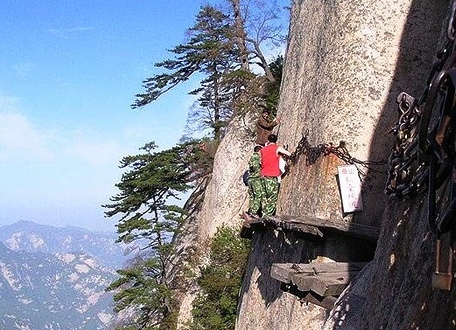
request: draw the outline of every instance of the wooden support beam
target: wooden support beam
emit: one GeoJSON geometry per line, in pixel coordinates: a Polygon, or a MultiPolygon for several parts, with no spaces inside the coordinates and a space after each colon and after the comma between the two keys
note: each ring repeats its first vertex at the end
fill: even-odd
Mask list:
{"type": "Polygon", "coordinates": [[[304,291],[311,291],[321,296],[339,296],[342,292],[350,282],[351,279],[355,277],[358,273],[358,271],[355,272],[326,273],[324,273],[317,275],[308,275],[300,273],[294,274],[291,275],[291,282],[295,284],[299,290],[304,291]]]}

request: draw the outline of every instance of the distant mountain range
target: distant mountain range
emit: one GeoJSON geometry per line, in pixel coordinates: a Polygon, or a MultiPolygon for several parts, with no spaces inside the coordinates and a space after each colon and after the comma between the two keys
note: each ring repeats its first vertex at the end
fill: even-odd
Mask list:
{"type": "Polygon", "coordinates": [[[90,255],[107,266],[120,269],[125,261],[125,246],[115,242],[118,236],[114,233],[107,233],[93,232],[86,229],[75,227],[56,227],[38,224],[28,221],[20,221],[11,225],[0,227],[0,242],[4,243],[9,249],[16,251],[39,252],[47,253],[51,254],[69,252],[74,253],[86,253],[90,255]]]}
{"type": "Polygon", "coordinates": [[[113,305],[112,294],[104,289],[117,277],[115,269],[120,267],[125,260],[123,247],[115,243],[116,235],[107,233],[95,233],[84,229],[72,227],[60,228],[41,225],[31,222],[21,221],[12,225],[0,227],[0,330],[39,330],[43,329],[64,330],[83,330],[109,329],[109,325],[116,321],[117,316],[112,313],[113,305]]]}

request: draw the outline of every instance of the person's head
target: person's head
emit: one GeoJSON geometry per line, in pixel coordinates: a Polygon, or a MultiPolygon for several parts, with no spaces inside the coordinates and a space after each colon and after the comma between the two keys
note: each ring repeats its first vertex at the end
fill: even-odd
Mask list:
{"type": "Polygon", "coordinates": [[[273,134],[270,134],[268,137],[268,141],[271,143],[276,143],[277,141],[277,135],[273,134]]]}
{"type": "Polygon", "coordinates": [[[269,111],[265,109],[262,111],[262,117],[264,118],[268,118],[269,116],[269,111]]]}
{"type": "Polygon", "coordinates": [[[254,152],[259,152],[261,150],[262,146],[260,145],[255,145],[254,150],[254,152]]]}

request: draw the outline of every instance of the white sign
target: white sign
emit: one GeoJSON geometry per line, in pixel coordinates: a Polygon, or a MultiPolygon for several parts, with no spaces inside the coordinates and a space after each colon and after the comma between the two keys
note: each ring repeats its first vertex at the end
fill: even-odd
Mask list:
{"type": "Polygon", "coordinates": [[[358,211],[362,211],[363,209],[361,193],[361,181],[359,177],[358,171],[355,165],[345,165],[343,166],[338,166],[338,173],[340,189],[342,201],[343,212],[348,213],[358,211]]]}

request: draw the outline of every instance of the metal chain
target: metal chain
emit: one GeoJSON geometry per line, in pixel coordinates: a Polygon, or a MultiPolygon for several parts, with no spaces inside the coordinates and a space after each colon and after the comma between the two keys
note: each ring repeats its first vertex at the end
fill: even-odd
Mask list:
{"type": "Polygon", "coordinates": [[[454,49],[455,31],[455,19],[456,1],[453,1],[452,9],[447,30],[447,42],[443,49],[437,53],[436,60],[430,72],[424,89],[418,100],[404,92],[400,93],[397,99],[398,120],[390,131],[394,133],[395,137],[395,142],[389,158],[389,170],[385,193],[394,197],[413,196],[424,191],[428,181],[429,175],[429,163],[428,150],[429,146],[427,141],[428,127],[431,123],[430,118],[434,101],[427,103],[431,88],[435,92],[441,76],[442,69],[452,61],[454,49]]]}
{"type": "MultiPolygon", "coordinates": [[[[305,156],[305,164],[308,166],[315,164],[320,157],[332,154],[336,156],[347,164],[352,164],[371,169],[373,165],[383,165],[387,163],[386,161],[362,161],[356,158],[352,157],[346,147],[346,143],[344,141],[340,141],[338,146],[334,146],[332,143],[320,144],[313,146],[308,142],[307,133],[302,136],[295,150],[289,158],[288,156],[288,165],[293,166],[297,163],[302,154],[305,156]]],[[[365,177],[365,172],[357,166],[359,174],[365,177]]]]}
{"type": "MultiPolygon", "coordinates": [[[[429,92],[439,74],[454,51],[456,36],[456,0],[454,0],[447,29],[447,42],[443,49],[437,53],[435,62],[428,76],[425,88],[418,99],[404,92],[400,93],[397,99],[398,120],[389,132],[395,134],[395,142],[388,161],[362,161],[352,157],[349,153],[343,140],[336,148],[331,143],[312,146],[307,139],[308,131],[304,134],[294,151],[287,161],[289,167],[294,166],[302,154],[306,157],[305,162],[307,166],[312,165],[321,157],[333,154],[348,164],[353,164],[373,170],[373,165],[389,164],[388,176],[385,193],[394,196],[410,196],[423,192],[429,177],[429,159],[423,151],[423,144],[420,140],[420,123],[422,119],[422,107],[426,105],[429,92]]],[[[358,168],[360,175],[366,174],[358,168]]]]}
{"type": "Polygon", "coordinates": [[[419,159],[418,132],[420,116],[421,115],[415,98],[403,92],[397,98],[399,118],[394,127],[390,130],[396,137],[389,159],[389,170],[385,191],[386,195],[401,196],[419,192],[427,178],[427,169],[419,159]]]}
{"type": "Polygon", "coordinates": [[[320,144],[316,146],[312,146],[307,139],[307,134],[304,134],[298,144],[295,150],[289,158],[288,156],[288,164],[293,167],[298,161],[301,155],[305,155],[306,157],[305,162],[307,166],[314,164],[320,156],[325,155],[326,149],[326,144],[320,144]]]}

